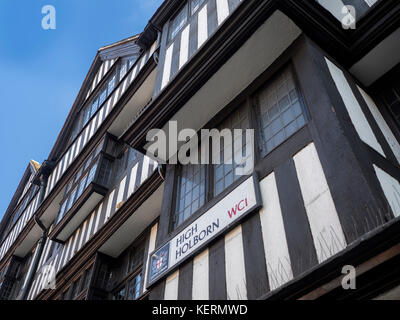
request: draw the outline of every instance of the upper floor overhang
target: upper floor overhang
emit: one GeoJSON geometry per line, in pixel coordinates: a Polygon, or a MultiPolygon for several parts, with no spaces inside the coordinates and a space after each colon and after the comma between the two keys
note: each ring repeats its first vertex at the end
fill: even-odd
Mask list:
{"type": "MultiPolygon", "coordinates": [[[[396,1],[380,1],[359,19],[354,30],[343,28],[341,21],[316,1],[312,0],[299,1],[291,0],[267,0],[259,1],[247,0],[240,3],[238,7],[216,30],[164,88],[157,93],[150,104],[140,112],[135,121],[124,134],[123,139],[133,147],[143,151],[147,142],[146,137],[149,130],[163,127],[214,75],[274,12],[279,11],[285,15],[309,38],[330,56],[346,68],[352,68],[353,73],[368,85],[371,81],[379,78],[381,72],[393,66],[400,61],[393,51],[389,59],[378,61],[378,65],[364,76],[365,71],[358,72],[376,58],[382,50],[379,46],[390,47],[397,38],[398,30],[400,26],[400,3],[396,1]],[[368,56],[377,49],[378,55],[368,56]]],[[[148,24],[161,30],[176,8],[178,1],[165,1],[148,24]]],[[[166,48],[161,47],[160,52],[161,57],[166,48]]],[[[282,37],[286,36],[277,28],[282,37]]],[[[146,37],[146,30],[141,36],[146,37]]],[[[272,42],[268,47],[273,48],[272,42]]]]}

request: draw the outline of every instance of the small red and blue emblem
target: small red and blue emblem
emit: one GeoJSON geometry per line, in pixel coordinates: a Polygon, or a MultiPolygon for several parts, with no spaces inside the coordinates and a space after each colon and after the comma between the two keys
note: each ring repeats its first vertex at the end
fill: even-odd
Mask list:
{"type": "Polygon", "coordinates": [[[159,276],[168,269],[169,255],[169,244],[166,245],[152,254],[151,258],[150,271],[150,281],[152,281],[159,276]]]}

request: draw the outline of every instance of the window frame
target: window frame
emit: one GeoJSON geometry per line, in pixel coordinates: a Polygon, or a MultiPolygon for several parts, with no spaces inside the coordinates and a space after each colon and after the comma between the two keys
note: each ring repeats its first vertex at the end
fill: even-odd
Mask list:
{"type": "Polygon", "coordinates": [[[257,147],[256,150],[257,160],[265,158],[294,135],[308,124],[311,119],[306,103],[304,99],[304,95],[299,82],[293,63],[289,62],[284,64],[265,81],[260,85],[249,95],[250,103],[250,107],[253,111],[253,123],[255,131],[255,138],[257,147]],[[261,91],[273,83],[277,76],[288,69],[292,76],[295,87],[296,92],[298,96],[298,100],[304,117],[305,123],[302,127],[298,128],[295,132],[288,136],[281,142],[275,146],[272,150],[264,153],[264,145],[265,143],[261,126],[261,120],[260,107],[256,101],[258,96],[261,91]]]}
{"type": "Polygon", "coordinates": [[[208,1],[209,0],[198,0],[201,2],[198,7],[193,12],[193,6],[192,8],[193,2],[195,0],[185,0],[174,13],[168,22],[167,40],[167,44],[169,44],[175,40],[176,38],[185,27],[189,24],[191,19],[197,12],[201,10],[204,5],[207,5],[208,1]],[[183,9],[187,10],[186,11],[186,20],[178,30],[177,30],[175,35],[173,37],[171,32],[172,30],[174,20],[179,16],[183,9]]]}

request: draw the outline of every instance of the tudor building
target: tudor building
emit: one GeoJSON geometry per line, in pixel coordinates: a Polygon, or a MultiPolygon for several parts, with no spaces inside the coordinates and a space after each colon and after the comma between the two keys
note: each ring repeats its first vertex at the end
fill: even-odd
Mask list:
{"type": "MultiPolygon", "coordinates": [[[[0,299],[108,300],[165,299],[379,299],[400,299],[400,144],[400,57],[400,4],[395,0],[190,0],[184,1],[166,0],[154,14],[141,34],[99,49],[75,102],[47,160],[42,164],[30,162],[0,226],[0,299]],[[255,129],[254,170],[245,176],[236,175],[236,164],[166,164],[170,158],[148,152],[151,129],[158,128],[167,132],[171,121],[176,121],[179,129],[255,129]],[[355,290],[345,290],[341,287],[343,266],[355,267],[357,285],[355,290]],[[354,18],[355,28],[341,24],[354,18]]],[[[234,159],[239,158],[235,144],[224,141],[223,148],[232,150],[234,159]]]]}

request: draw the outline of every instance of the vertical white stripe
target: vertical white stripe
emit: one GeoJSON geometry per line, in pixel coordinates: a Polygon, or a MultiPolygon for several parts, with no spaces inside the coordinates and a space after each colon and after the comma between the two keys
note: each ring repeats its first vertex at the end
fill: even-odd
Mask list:
{"type": "Polygon", "coordinates": [[[103,77],[105,73],[104,71],[105,71],[104,65],[104,61],[101,65],[99,73],[100,74],[100,78],[104,78],[103,77]]]}
{"type": "Polygon", "coordinates": [[[193,265],[193,272],[192,293],[192,300],[209,300],[209,250],[207,249],[201,253],[194,258],[193,265]]]}
{"type": "Polygon", "coordinates": [[[120,96],[119,93],[120,95],[120,88],[118,88],[114,93],[113,98],[113,102],[112,107],[114,107],[118,101],[120,96]]]}
{"type": "Polygon", "coordinates": [[[218,25],[220,25],[229,15],[229,9],[228,0],[216,0],[217,14],[218,25]]]}
{"type": "Polygon", "coordinates": [[[138,167],[139,164],[137,163],[132,169],[131,171],[129,187],[128,192],[128,197],[130,197],[133,193],[135,189],[136,182],[136,178],[138,167]]]}
{"type": "Polygon", "coordinates": [[[99,113],[97,113],[96,117],[92,119],[94,120],[91,121],[91,127],[90,136],[89,135],[90,139],[93,135],[96,128],[96,122],[99,115],[99,113]]]}
{"type": "Polygon", "coordinates": [[[315,246],[317,254],[318,260],[321,263],[347,247],[345,238],[327,182],[314,143],[312,143],[294,156],[295,164],[301,191],[315,246]]]}
{"type": "Polygon", "coordinates": [[[86,128],[83,134],[84,134],[84,138],[82,146],[82,150],[83,148],[86,144],[88,140],[88,134],[90,130],[90,123],[86,128]]]}
{"type": "Polygon", "coordinates": [[[48,252],[51,246],[51,240],[48,238],[46,241],[46,242],[43,252],[44,254],[41,255],[38,266],[40,268],[45,261],[46,261],[45,259],[47,258],[48,252]]]}
{"type": "Polygon", "coordinates": [[[181,69],[183,65],[187,62],[188,58],[189,50],[189,38],[190,24],[188,24],[184,29],[181,34],[180,50],[179,65],[179,69],[181,69]]]}
{"type": "Polygon", "coordinates": [[[156,42],[157,44],[156,40],[151,47],[150,49],[149,56],[149,57],[154,53],[156,46],[156,42]]]}
{"type": "Polygon", "coordinates": [[[105,220],[105,222],[110,218],[111,214],[112,206],[115,193],[115,189],[114,189],[109,196],[107,206],[105,220]]]}
{"type": "Polygon", "coordinates": [[[260,182],[260,188],[263,206],[260,212],[260,218],[264,247],[270,288],[271,292],[294,278],[293,275],[288,247],[283,220],[277,187],[274,172],[260,182]]]}
{"type": "Polygon", "coordinates": [[[246,273],[245,269],[244,256],[243,244],[242,235],[242,229],[240,224],[239,226],[225,236],[225,264],[226,274],[227,296],[227,300],[247,300],[246,273]]]}
{"type": "Polygon", "coordinates": [[[125,92],[127,87],[128,81],[128,77],[123,81],[122,88],[122,92],[125,92]]]}
{"type": "Polygon", "coordinates": [[[354,126],[362,141],[369,145],[383,156],[386,157],[372,130],[349,84],[342,70],[340,69],[327,58],[325,58],[329,68],[331,74],[333,79],[345,105],[348,112],[351,120],[354,126]]]}
{"type": "Polygon", "coordinates": [[[102,202],[99,207],[96,211],[96,218],[93,234],[94,234],[98,231],[100,220],[103,204],[102,202]]]}
{"type": "Polygon", "coordinates": [[[70,250],[72,246],[72,243],[73,239],[71,236],[70,240],[72,241],[68,242],[68,245],[66,249],[67,249],[65,255],[64,255],[61,267],[62,268],[68,263],[69,259],[70,250]]]}
{"type": "Polygon", "coordinates": [[[132,83],[136,76],[137,70],[138,70],[138,66],[136,64],[135,66],[132,70],[131,75],[130,73],[129,83],[132,83]]]}
{"type": "Polygon", "coordinates": [[[96,211],[94,211],[91,215],[89,222],[88,231],[85,241],[86,244],[90,238],[91,234],[91,230],[95,214],[96,211]]]}
{"type": "Polygon", "coordinates": [[[142,167],[141,184],[148,178],[149,164],[150,158],[146,156],[144,156],[142,167]]]}
{"type": "Polygon", "coordinates": [[[61,172],[62,172],[61,175],[62,176],[68,167],[69,163],[68,162],[69,155],[70,153],[69,151],[64,155],[63,160],[63,168],[61,172]]]}
{"type": "Polygon", "coordinates": [[[207,8],[207,4],[199,11],[198,16],[198,49],[208,38],[208,25],[207,8]]]}
{"type": "Polygon", "coordinates": [[[75,233],[73,237],[74,237],[73,246],[72,244],[71,258],[75,255],[76,251],[76,244],[79,237],[80,231],[80,229],[78,229],[75,233]]]}
{"type": "Polygon", "coordinates": [[[140,69],[142,69],[145,64],[145,63],[147,59],[146,60],[147,52],[146,55],[143,56],[141,61],[140,64],[140,69]]]}
{"type": "Polygon", "coordinates": [[[382,188],[395,217],[400,217],[400,185],[398,181],[381,169],[374,164],[374,168],[379,181],[382,188]]]}
{"type": "Polygon", "coordinates": [[[358,87],[358,88],[367,104],[375,120],[380,128],[386,139],[398,162],[400,163],[400,145],[396,138],[383,117],[375,103],[372,99],[362,88],[358,87]]]}
{"type": "Polygon", "coordinates": [[[63,258],[62,266],[64,266],[65,265],[68,258],[69,253],[72,245],[73,238],[71,237],[68,243],[66,249],[65,247],[66,251],[65,256],[63,258]]]}
{"type": "Polygon", "coordinates": [[[106,118],[109,113],[111,108],[112,98],[109,98],[107,104],[107,106],[105,110],[105,117],[103,118],[106,118]]]}
{"type": "Polygon", "coordinates": [[[64,158],[62,158],[57,167],[57,175],[55,181],[55,183],[53,187],[55,186],[59,179],[61,175],[62,168],[64,163],[64,158]]]}
{"type": "MultiPolygon", "coordinates": [[[[150,234],[149,245],[147,257],[146,262],[146,271],[147,271],[150,257],[150,255],[155,249],[156,240],[158,228],[158,224],[155,224],[151,229],[150,234]]],[[[147,282],[147,272],[146,273],[145,271],[144,284],[144,292],[148,291],[147,290],[147,286],[146,288],[147,282]]]]}
{"type": "Polygon", "coordinates": [[[126,185],[126,181],[127,177],[125,176],[121,182],[119,186],[119,188],[117,198],[117,207],[123,200],[124,202],[124,193],[126,185]]]}
{"type": "Polygon", "coordinates": [[[164,296],[164,300],[177,300],[178,298],[178,292],[179,274],[179,270],[178,270],[175,272],[166,279],[165,289],[164,296]]]}
{"type": "Polygon", "coordinates": [[[71,153],[71,163],[75,158],[75,152],[76,144],[75,142],[72,146],[71,153]]]}
{"type": "Polygon", "coordinates": [[[166,54],[164,64],[163,74],[161,88],[162,89],[167,85],[170,79],[171,72],[172,58],[173,51],[174,47],[174,43],[172,43],[166,51],[166,54]]]}
{"type": "Polygon", "coordinates": [[[87,229],[86,228],[87,224],[87,220],[86,219],[83,225],[82,230],[82,231],[78,247],[78,249],[79,251],[82,247],[84,236],[87,229]]]}
{"type": "Polygon", "coordinates": [[[105,63],[105,74],[106,74],[111,66],[110,64],[110,60],[106,60],[105,63]]]}

